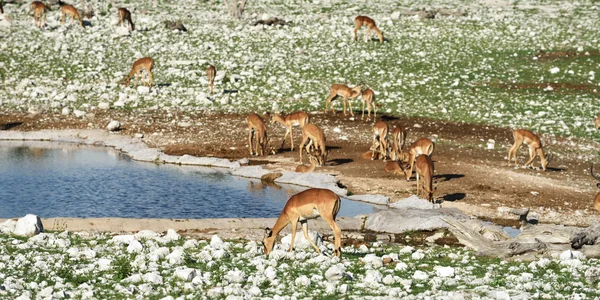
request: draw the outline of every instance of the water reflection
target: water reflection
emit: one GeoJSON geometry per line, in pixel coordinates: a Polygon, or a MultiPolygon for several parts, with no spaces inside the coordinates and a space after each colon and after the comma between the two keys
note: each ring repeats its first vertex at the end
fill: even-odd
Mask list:
{"type": "MultiPolygon", "coordinates": [[[[44,142],[0,142],[0,218],[17,217],[32,213],[45,217],[117,217],[140,218],[210,218],[253,217],[277,217],[289,197],[305,188],[289,185],[280,185],[230,176],[225,169],[189,166],[163,165],[135,162],[111,148],[44,142]]],[[[375,206],[358,202],[343,200],[340,216],[351,216],[375,211],[375,206]]]]}

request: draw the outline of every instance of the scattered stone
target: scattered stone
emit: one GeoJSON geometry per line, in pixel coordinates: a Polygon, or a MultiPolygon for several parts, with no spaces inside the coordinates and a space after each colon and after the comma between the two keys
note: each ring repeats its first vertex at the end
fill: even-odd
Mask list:
{"type": "Polygon", "coordinates": [[[184,26],[181,21],[164,21],[165,27],[166,29],[173,30],[177,30],[185,32],[187,32],[187,30],[184,26]]]}
{"type": "Polygon", "coordinates": [[[143,245],[138,241],[136,240],[134,240],[130,242],[127,248],[127,252],[131,253],[135,253],[139,252],[143,249],[143,245]]]}
{"type": "Polygon", "coordinates": [[[112,132],[120,130],[120,126],[121,126],[120,122],[115,120],[113,120],[109,122],[109,123],[106,127],[107,130],[112,132]]]}
{"type": "Polygon", "coordinates": [[[219,249],[223,247],[224,243],[221,238],[216,235],[214,235],[211,237],[210,246],[215,249],[219,249]]]}
{"type": "Polygon", "coordinates": [[[44,229],[40,218],[36,215],[31,214],[27,214],[26,216],[21,218],[16,222],[14,230],[12,233],[16,235],[23,236],[28,236],[30,237],[44,231],[44,229]]]}
{"type": "Polygon", "coordinates": [[[98,104],[98,108],[101,109],[106,110],[110,109],[110,104],[106,102],[101,102],[98,104]]]}
{"type": "Polygon", "coordinates": [[[73,113],[76,117],[80,118],[86,115],[86,112],[75,109],[73,112],[73,113]]]}
{"type": "Polygon", "coordinates": [[[71,113],[71,109],[68,107],[64,107],[61,112],[63,116],[64,115],[69,115],[71,113]]]}
{"type": "Polygon", "coordinates": [[[175,276],[185,281],[190,282],[196,277],[196,270],[189,268],[182,268],[184,269],[179,269],[175,271],[175,276]]]}
{"type": "Polygon", "coordinates": [[[137,88],[137,92],[140,94],[149,94],[150,90],[150,87],[146,86],[138,86],[137,88]]]}
{"type": "Polygon", "coordinates": [[[455,275],[455,269],[452,267],[438,267],[436,270],[436,272],[437,276],[442,277],[454,277],[455,275]]]}

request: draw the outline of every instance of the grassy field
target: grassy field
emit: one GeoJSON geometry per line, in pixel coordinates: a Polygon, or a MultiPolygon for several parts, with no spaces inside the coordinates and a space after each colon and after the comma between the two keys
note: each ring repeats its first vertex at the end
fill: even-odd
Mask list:
{"type": "Polygon", "coordinates": [[[1,28],[0,76],[2,83],[0,98],[3,106],[24,111],[34,104],[54,111],[63,106],[90,112],[102,101],[118,109],[146,110],[150,109],[213,110],[226,112],[315,110],[322,109],[332,83],[356,84],[363,83],[376,91],[376,101],[383,105],[379,110],[401,116],[424,116],[438,119],[493,124],[514,128],[523,127],[536,131],[566,136],[597,137],[592,121],[597,113],[598,80],[595,76],[600,61],[598,8],[593,2],[545,1],[516,1],[475,5],[468,1],[443,1],[434,7],[465,12],[467,16],[443,17],[427,20],[404,16],[392,19],[392,14],[414,8],[433,7],[426,1],[420,3],[380,1],[376,4],[346,1],[250,1],[244,19],[238,22],[230,20],[219,1],[139,1],[111,6],[103,2],[90,4],[96,14],[85,27],[59,25],[57,11],[49,12],[49,25],[41,30],[34,27],[32,17],[25,15],[27,6],[7,5],[5,9],[14,20],[12,27],[1,28]],[[155,85],[149,94],[117,85],[134,61],[144,56],[152,56],[156,62],[154,73],[155,85]],[[359,32],[359,42],[352,42],[353,18],[359,14],[372,16],[386,36],[385,44],[362,42],[364,29],[359,32]],[[120,35],[116,28],[117,6],[130,7],[137,30],[128,36],[120,35]],[[277,16],[292,22],[291,26],[275,27],[250,26],[251,21],[268,16],[277,16]],[[216,94],[209,95],[204,71],[210,62],[220,71],[216,94]],[[164,20],[182,20],[189,31],[185,33],[164,29],[164,20]]]}

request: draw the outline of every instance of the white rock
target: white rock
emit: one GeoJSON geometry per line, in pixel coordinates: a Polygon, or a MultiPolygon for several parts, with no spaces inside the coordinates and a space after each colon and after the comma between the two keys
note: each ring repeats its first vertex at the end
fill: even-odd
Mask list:
{"type": "Polygon", "coordinates": [[[98,265],[98,269],[101,271],[105,271],[110,269],[111,264],[111,260],[105,258],[101,258],[97,260],[96,263],[98,265]]]}
{"type": "Polygon", "coordinates": [[[406,263],[402,262],[398,262],[395,268],[395,270],[402,271],[404,271],[408,269],[408,265],[406,263]]]}
{"type": "Polygon", "coordinates": [[[437,276],[442,277],[454,277],[455,275],[455,269],[452,267],[437,267],[436,272],[437,276]]]}
{"type": "Polygon", "coordinates": [[[413,252],[411,256],[413,260],[420,260],[424,258],[425,256],[425,255],[422,251],[418,250],[419,251],[413,252]]]}
{"type": "Polygon", "coordinates": [[[142,278],[141,274],[135,273],[137,274],[133,274],[128,277],[122,280],[125,282],[128,283],[138,283],[142,281],[142,278]]]}
{"type": "Polygon", "coordinates": [[[560,254],[560,260],[563,261],[574,259],[585,259],[585,255],[581,252],[580,251],[576,251],[566,250],[560,254]]]}
{"type": "Polygon", "coordinates": [[[137,239],[151,239],[159,236],[159,234],[151,230],[142,230],[134,234],[134,237],[137,239]]]}
{"type": "Polygon", "coordinates": [[[115,131],[119,130],[121,125],[119,121],[113,120],[109,122],[109,123],[106,127],[107,130],[110,131],[115,131]]]}
{"type": "Polygon", "coordinates": [[[63,107],[61,113],[63,115],[69,115],[71,113],[71,109],[68,107],[63,107]]]}
{"type": "MultiPolygon", "coordinates": [[[[297,233],[295,237],[294,244],[294,248],[299,249],[305,249],[312,248],[312,246],[308,240],[303,236],[305,235],[301,233],[297,233]]],[[[319,233],[313,231],[309,231],[308,234],[310,239],[319,247],[323,244],[322,238],[319,233]]],[[[281,239],[281,242],[285,244],[290,245],[291,241],[291,234],[287,235],[281,239]]]]}
{"type": "Polygon", "coordinates": [[[325,273],[325,278],[329,281],[337,281],[341,280],[344,276],[344,270],[338,265],[332,265],[325,273]]]}
{"type": "Polygon", "coordinates": [[[147,273],[143,275],[143,279],[147,282],[157,284],[162,284],[163,282],[163,278],[157,273],[151,272],[153,273],[147,273]]]}
{"type": "Polygon", "coordinates": [[[194,239],[189,239],[191,240],[187,240],[183,245],[184,250],[185,249],[196,248],[198,247],[198,241],[194,239]]]}
{"type": "Polygon", "coordinates": [[[396,20],[400,19],[400,12],[398,11],[396,11],[392,13],[390,17],[392,20],[396,20]]]}
{"type": "Polygon", "coordinates": [[[556,67],[552,68],[551,67],[550,72],[551,74],[555,74],[559,72],[560,70],[560,68],[556,67]]]}
{"type": "Polygon", "coordinates": [[[74,115],[79,118],[85,116],[86,114],[86,112],[79,110],[75,109],[73,112],[74,115]]]}
{"type": "Polygon", "coordinates": [[[168,241],[175,241],[180,239],[181,237],[176,231],[172,229],[168,229],[167,232],[167,233],[164,238],[165,239],[168,241]]]}
{"type": "Polygon", "coordinates": [[[422,271],[418,270],[413,274],[412,278],[416,280],[425,280],[429,278],[429,275],[422,271]]]}
{"type": "Polygon", "coordinates": [[[97,107],[100,109],[106,110],[110,109],[110,104],[106,102],[100,102],[97,107]]]}
{"type": "Polygon", "coordinates": [[[370,266],[374,268],[379,268],[383,267],[383,259],[374,254],[367,254],[366,256],[361,259],[365,264],[366,266],[370,266]]]}
{"type": "Polygon", "coordinates": [[[119,36],[126,36],[130,35],[130,32],[128,27],[126,26],[118,26],[115,31],[115,33],[119,36]]]}
{"type": "Polygon", "coordinates": [[[133,235],[120,235],[118,236],[114,236],[109,242],[113,243],[122,244],[122,245],[131,243],[131,241],[135,240],[135,236],[133,235]]]}
{"type": "Polygon", "coordinates": [[[27,214],[26,216],[21,218],[16,222],[14,230],[12,233],[16,235],[23,236],[32,236],[44,231],[42,223],[40,218],[36,215],[31,214],[27,214]]]}
{"type": "Polygon", "coordinates": [[[297,278],[296,278],[295,282],[296,286],[308,286],[311,284],[311,280],[305,275],[302,275],[297,278]]]}
{"type": "Polygon", "coordinates": [[[185,281],[190,282],[196,277],[196,270],[189,268],[183,268],[175,271],[175,276],[180,279],[185,281]]]}
{"type": "Polygon", "coordinates": [[[221,238],[216,235],[214,235],[211,237],[210,246],[215,249],[220,249],[223,247],[224,243],[221,238]]]}
{"type": "Polygon", "coordinates": [[[136,252],[134,253],[140,252],[143,248],[143,246],[139,241],[135,240],[134,240],[130,242],[127,248],[127,252],[132,253],[136,252]]]}
{"type": "Polygon", "coordinates": [[[149,94],[150,90],[151,89],[147,86],[138,86],[137,88],[137,92],[140,94],[149,94]]]}
{"type": "Polygon", "coordinates": [[[370,270],[366,270],[366,272],[365,277],[363,281],[366,283],[379,283],[382,281],[383,277],[381,273],[377,270],[376,270],[368,269],[370,270]]]}
{"type": "Polygon", "coordinates": [[[179,247],[176,247],[168,256],[167,254],[166,258],[169,262],[171,264],[175,265],[183,263],[185,258],[184,256],[184,252],[183,248],[179,247]]]}
{"type": "Polygon", "coordinates": [[[12,219],[9,219],[7,220],[1,224],[0,225],[0,232],[2,233],[6,233],[10,234],[10,233],[14,232],[17,221],[12,219]]]}

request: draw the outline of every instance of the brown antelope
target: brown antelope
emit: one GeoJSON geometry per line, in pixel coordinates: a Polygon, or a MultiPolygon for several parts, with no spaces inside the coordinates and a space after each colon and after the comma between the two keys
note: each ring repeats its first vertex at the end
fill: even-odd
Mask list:
{"type": "Polygon", "coordinates": [[[361,96],[362,100],[362,112],[361,121],[364,117],[365,105],[365,103],[367,108],[368,114],[368,119],[366,120],[371,120],[370,115],[371,108],[373,109],[374,115],[375,120],[376,118],[376,107],[374,99],[374,94],[373,90],[369,89],[368,89],[364,91],[363,91],[361,96]]]}
{"type": "Polygon", "coordinates": [[[119,20],[117,26],[121,25],[124,22],[122,21],[126,21],[129,23],[130,29],[131,31],[135,30],[135,26],[133,22],[132,21],[131,14],[129,10],[125,8],[118,8],[118,14],[119,20]]]}
{"type": "MultiPolygon", "coordinates": [[[[142,71],[144,70],[148,74],[149,80],[149,87],[152,88],[152,70],[154,66],[154,60],[149,57],[145,57],[135,61],[130,72],[125,79],[125,86],[129,86],[131,78],[135,76],[135,80],[134,87],[137,87],[138,81],[138,74],[141,80],[142,77],[142,71]]],[[[145,85],[144,81],[141,83],[145,85]]]]}
{"type": "Polygon", "coordinates": [[[214,89],[214,81],[216,74],[216,69],[213,65],[209,65],[209,66],[206,70],[206,74],[208,79],[209,85],[209,89],[210,93],[213,93],[214,89]]]}
{"type": "Polygon", "coordinates": [[[598,128],[600,125],[600,114],[598,114],[598,115],[594,120],[594,124],[596,129],[598,129],[598,128]]]}
{"type": "Polygon", "coordinates": [[[391,172],[397,175],[401,175],[403,176],[405,175],[405,171],[402,165],[397,161],[387,161],[385,166],[384,169],[387,172],[391,172]]]}
{"type": "Polygon", "coordinates": [[[61,24],[65,24],[65,19],[67,15],[71,17],[72,21],[78,20],[81,26],[83,27],[83,25],[81,17],[79,13],[76,8],[71,5],[67,4],[63,2],[59,1],[59,3],[61,11],[61,24]]]}
{"type": "Polygon", "coordinates": [[[299,148],[299,161],[301,165],[303,163],[302,154],[304,146],[307,153],[311,153],[311,147],[315,147],[314,148],[318,162],[318,166],[323,166],[326,162],[328,153],[326,148],[325,141],[326,141],[325,136],[321,128],[316,125],[310,123],[305,125],[302,129],[302,134],[303,138],[299,148]]]}
{"type": "Polygon", "coordinates": [[[377,27],[374,20],[366,16],[357,16],[354,20],[355,25],[354,32],[354,41],[358,40],[357,39],[357,33],[360,29],[362,26],[366,26],[367,28],[365,36],[365,41],[369,40],[370,42],[371,36],[371,30],[372,30],[376,33],[378,37],[380,42],[382,43],[384,42],[384,38],[383,34],[377,27]]]}
{"type": "Polygon", "coordinates": [[[429,201],[434,202],[433,197],[433,191],[432,187],[434,168],[433,163],[429,155],[423,154],[417,157],[415,162],[416,166],[417,188],[417,197],[422,192],[423,197],[429,201]]]}
{"type": "Polygon", "coordinates": [[[296,167],[295,172],[302,173],[309,173],[314,171],[318,162],[317,158],[310,154],[308,154],[309,161],[310,165],[308,166],[304,165],[300,165],[296,167]]]}
{"type": "Polygon", "coordinates": [[[407,182],[412,176],[413,171],[416,158],[420,155],[425,154],[429,156],[433,153],[435,145],[430,139],[426,138],[422,138],[411,144],[411,145],[406,153],[405,152],[401,153],[400,160],[405,160],[408,164],[407,169],[405,173],[407,182]]]}
{"type": "Polygon", "coordinates": [[[329,190],[325,189],[311,188],[292,196],[287,202],[281,214],[272,229],[266,228],[266,234],[263,242],[264,248],[264,252],[267,256],[272,251],[275,241],[281,230],[291,223],[292,234],[289,252],[293,251],[294,242],[297,229],[297,222],[301,223],[304,236],[311,244],[320,255],[320,250],[308,236],[308,229],[307,220],[316,218],[320,216],[332,229],[334,234],[334,254],[339,257],[341,256],[341,230],[335,221],[336,216],[340,209],[341,203],[339,196],[329,190]]]}
{"type": "Polygon", "coordinates": [[[286,128],[286,132],[283,139],[281,147],[282,149],[288,134],[290,135],[291,151],[295,150],[294,149],[294,141],[292,132],[292,128],[296,126],[302,128],[309,123],[309,116],[305,112],[301,111],[295,113],[289,114],[284,116],[275,114],[271,115],[271,124],[278,122],[286,128]]]}
{"type": "Polygon", "coordinates": [[[545,171],[548,164],[552,158],[551,154],[547,160],[543,149],[541,141],[538,136],[532,133],[531,131],[523,129],[518,129],[513,131],[513,136],[515,140],[513,146],[509,149],[508,154],[508,164],[510,167],[511,157],[512,155],[514,158],[515,166],[518,166],[517,161],[517,151],[522,144],[524,143],[528,146],[530,159],[526,162],[524,166],[531,166],[533,169],[533,161],[538,154],[540,157],[541,165],[543,170],[545,171]]]}
{"type": "Polygon", "coordinates": [[[45,4],[39,1],[33,1],[30,5],[30,11],[34,12],[33,13],[35,26],[40,27],[40,28],[44,26],[47,20],[46,13],[49,9],[45,4]]]}
{"type": "Polygon", "coordinates": [[[371,160],[375,160],[375,151],[379,146],[379,152],[381,153],[380,157],[385,161],[386,159],[388,146],[387,141],[387,136],[389,128],[386,122],[382,121],[377,121],[373,127],[373,143],[371,148],[372,152],[371,160]]]}
{"type": "MultiPolygon", "coordinates": [[[[595,210],[600,211],[600,191],[595,197],[593,204],[595,210]]],[[[593,171],[594,166],[592,162],[592,164],[590,168],[590,172],[591,176],[595,178],[596,180],[600,181],[600,176],[595,175],[593,171]]],[[[600,183],[597,183],[597,187],[600,188],[600,183]]]]}
{"type": "Polygon", "coordinates": [[[391,152],[390,156],[392,160],[398,160],[400,159],[401,151],[403,150],[406,140],[407,133],[405,128],[403,126],[399,125],[393,129],[392,132],[393,149],[389,152],[391,152]]]}
{"type": "Polygon", "coordinates": [[[261,117],[254,113],[250,113],[247,120],[248,124],[249,131],[248,142],[250,150],[250,155],[259,155],[259,148],[260,150],[260,156],[264,156],[268,151],[268,145],[267,128],[265,123],[261,117]]]}
{"type": "Polygon", "coordinates": [[[344,106],[344,116],[346,116],[346,107],[348,103],[351,115],[354,116],[352,109],[352,105],[351,102],[348,102],[348,98],[355,98],[361,95],[361,87],[357,86],[353,88],[350,88],[344,85],[340,84],[333,84],[330,89],[330,96],[326,100],[326,104],[325,111],[326,113],[329,105],[331,105],[331,111],[334,112],[333,104],[331,102],[335,97],[339,96],[343,96],[344,106]]]}

